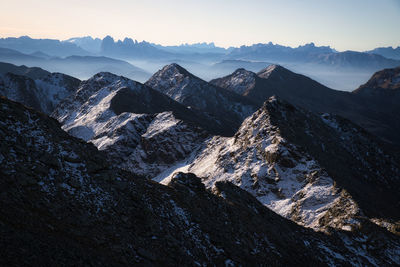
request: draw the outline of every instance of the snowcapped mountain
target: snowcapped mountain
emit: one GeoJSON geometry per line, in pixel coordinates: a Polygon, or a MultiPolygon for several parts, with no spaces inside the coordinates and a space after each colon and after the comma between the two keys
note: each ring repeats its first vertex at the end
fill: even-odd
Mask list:
{"type": "Polygon", "coordinates": [[[99,73],[88,80],[82,82],[73,97],[66,99],[55,111],[52,116],[58,119],[63,125],[63,129],[73,135],[94,144],[99,150],[106,151],[112,161],[120,167],[150,178],[167,168],[178,160],[182,160],[196,148],[208,135],[205,130],[212,132],[219,126],[201,114],[188,109],[170,98],[144,85],[121,76],[114,75],[110,73],[99,73]]]}
{"type": "Polygon", "coordinates": [[[253,196],[228,182],[216,182],[213,191],[208,191],[195,175],[178,173],[164,186],[139,177],[111,166],[103,154],[92,145],[70,136],[60,129],[60,124],[43,114],[1,97],[0,102],[0,137],[3,141],[0,147],[0,207],[2,211],[0,248],[2,252],[0,264],[5,266],[22,265],[79,265],[83,263],[96,266],[105,265],[121,266],[134,265],[246,265],[337,266],[344,265],[379,266],[400,265],[399,253],[400,243],[398,237],[372,224],[362,225],[360,229],[351,233],[345,232],[333,232],[329,235],[301,227],[279,216],[259,203],[253,196]]]}
{"type": "Polygon", "coordinates": [[[6,64],[14,67],[10,70],[19,73],[23,73],[32,77],[36,77],[35,80],[26,76],[14,74],[9,72],[0,75],[0,94],[7,97],[12,100],[20,102],[26,105],[48,114],[50,114],[61,101],[72,94],[75,90],[80,81],[77,79],[61,73],[50,73],[38,68],[31,68],[23,67],[19,68],[11,64],[6,64]]]}
{"type": "MultiPolygon", "coordinates": [[[[188,109],[155,90],[134,81],[108,73],[100,73],[81,84],[74,97],[65,100],[52,115],[63,124],[63,129],[75,136],[92,143],[107,154],[114,165],[146,177],[165,182],[177,171],[190,171],[201,177],[207,186],[211,187],[218,181],[231,181],[254,195],[265,205],[282,215],[308,227],[325,231],[330,227],[347,230],[356,229],[360,224],[359,218],[384,222],[392,227],[391,222],[399,220],[399,214],[393,211],[393,203],[400,203],[393,189],[399,187],[399,167],[395,157],[385,152],[381,143],[357,126],[337,116],[326,114],[320,117],[274,98],[265,103],[260,110],[247,118],[233,137],[209,137],[209,125],[202,120],[194,120],[203,113],[195,113],[195,109],[188,109]],[[368,204],[373,196],[379,198],[373,207],[368,204]]],[[[222,85],[232,81],[239,93],[251,95],[256,81],[281,80],[289,72],[278,66],[272,66],[256,74],[240,69],[222,85]],[[241,83],[249,87],[240,88],[241,83]]],[[[191,78],[188,72],[183,78],[178,65],[169,66],[180,72],[175,75],[167,74],[178,81],[172,80],[172,88],[168,87],[168,78],[159,79],[157,85],[169,89],[168,93],[182,101],[186,99],[185,88],[179,81],[191,78]]]]}
{"type": "Polygon", "coordinates": [[[251,100],[244,98],[237,94],[223,89],[206,82],[195,76],[177,64],[171,64],[166,66],[154,74],[145,84],[158,91],[167,95],[185,106],[205,112],[219,121],[226,129],[223,135],[231,135],[245,118],[254,112],[256,108],[251,100]]]}
{"type": "MultiPolygon", "coordinates": [[[[398,221],[400,217],[399,197],[396,192],[400,185],[400,168],[398,159],[384,152],[379,142],[359,127],[344,119],[326,114],[319,116],[272,97],[256,112],[246,119],[233,137],[215,137],[210,139],[183,164],[179,164],[176,169],[171,168],[154,179],[166,184],[175,171],[191,172],[202,178],[207,187],[211,188],[219,181],[229,181],[254,195],[259,201],[279,214],[302,225],[323,231],[330,227],[345,230],[359,229],[362,220],[380,218],[387,222],[398,221]],[[371,198],[376,199],[374,205],[370,205],[371,198]]],[[[395,228],[393,223],[390,227],[395,228]]]]}

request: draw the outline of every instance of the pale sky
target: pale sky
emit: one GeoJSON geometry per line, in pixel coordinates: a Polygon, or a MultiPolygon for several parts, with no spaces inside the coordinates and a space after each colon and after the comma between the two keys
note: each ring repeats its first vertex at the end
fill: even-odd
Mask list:
{"type": "Polygon", "coordinates": [[[367,50],[380,46],[392,46],[396,47],[400,45],[400,0],[251,0],[169,0],[165,1],[157,0],[70,0],[66,1],[56,0],[0,0],[0,37],[15,37],[26,35],[35,38],[65,39],[89,35],[102,38],[108,34],[117,39],[127,37],[167,45],[201,42],[213,42],[217,45],[226,47],[270,42],[296,47],[313,41],[316,45],[330,45],[338,50],[367,50]]]}

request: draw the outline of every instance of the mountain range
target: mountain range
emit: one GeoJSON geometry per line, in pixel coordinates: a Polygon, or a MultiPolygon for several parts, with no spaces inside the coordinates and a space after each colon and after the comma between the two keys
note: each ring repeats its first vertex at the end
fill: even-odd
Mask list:
{"type": "Polygon", "coordinates": [[[22,64],[32,67],[40,67],[55,72],[60,72],[77,77],[81,79],[86,79],[101,71],[111,71],[118,74],[123,75],[139,80],[144,80],[151,76],[150,74],[144,70],[133,65],[125,61],[102,56],[78,56],[74,55],[65,57],[54,57],[41,53],[25,54],[12,49],[4,48],[0,48],[0,61],[19,65],[22,64]]]}
{"type": "MultiPolygon", "coordinates": [[[[70,66],[64,63],[63,68],[59,61],[53,62],[49,60],[47,64],[37,63],[29,66],[39,66],[52,71],[62,72],[82,79],[86,79],[98,72],[108,71],[144,82],[150,75],[163,66],[176,62],[183,66],[206,81],[227,75],[238,68],[245,68],[252,71],[256,71],[266,67],[271,64],[278,64],[297,72],[310,77],[332,88],[346,91],[350,91],[370,77],[374,72],[386,68],[392,68],[400,65],[398,48],[384,47],[362,52],[350,51],[339,52],[328,46],[318,46],[312,43],[296,47],[291,47],[270,43],[262,43],[246,46],[223,48],[211,43],[185,44],[174,46],[165,46],[144,41],[138,41],[131,38],[116,40],[109,35],[102,39],[88,36],[71,38],[63,41],[48,39],[33,39],[25,36],[17,38],[0,38],[0,47],[14,50],[31,56],[49,59],[56,57],[64,58],[74,56],[85,57],[90,71],[80,70],[76,64],[70,66]],[[98,69],[93,69],[94,61],[103,61],[98,69]],[[127,64],[120,62],[125,61],[136,66],[137,70],[132,66],[121,67],[127,64]],[[99,57],[106,57],[121,61],[118,62],[103,58],[100,60],[99,57]]],[[[29,61],[18,61],[19,54],[12,57],[1,57],[0,61],[16,64],[28,64],[29,61]]]]}
{"type": "Polygon", "coordinates": [[[2,164],[0,185],[2,192],[0,203],[4,216],[0,219],[2,236],[0,243],[2,254],[0,261],[2,265],[79,265],[83,264],[120,266],[137,264],[142,265],[224,265],[261,264],[284,265],[324,265],[328,264],[379,265],[399,264],[396,251],[399,247],[398,238],[371,223],[364,226],[354,233],[340,232],[327,235],[303,228],[277,215],[259,203],[254,197],[228,182],[218,182],[212,191],[207,190],[197,177],[191,174],[177,173],[166,186],[136,177],[131,173],[109,166],[105,157],[91,145],[70,136],[63,131],[55,120],[15,102],[0,97],[1,136],[7,143],[2,143],[0,160],[2,164]],[[364,234],[374,232],[369,238],[364,234]],[[28,142],[20,142],[21,137],[28,142]]]}
{"type": "Polygon", "coordinates": [[[61,258],[64,265],[89,264],[129,265],[135,263],[145,265],[264,265],[353,265],[380,266],[399,265],[400,177],[398,129],[400,68],[384,69],[374,74],[368,82],[351,92],[333,90],[303,75],[295,73],[279,65],[273,64],[256,72],[238,68],[230,75],[207,82],[177,64],[168,64],[158,71],[143,84],[108,72],[101,72],[83,81],[58,73],[51,73],[41,69],[1,64],[0,93],[8,98],[0,98],[0,133],[4,142],[0,146],[1,180],[2,193],[0,201],[7,219],[0,219],[4,238],[0,241],[5,255],[1,260],[6,264],[27,264],[27,259],[40,265],[51,265],[61,258]]]}
{"type": "Polygon", "coordinates": [[[399,60],[400,60],[400,46],[396,47],[398,48],[388,47],[379,47],[369,51],[367,51],[368,53],[377,54],[378,54],[385,57],[394,59],[399,60]]]}

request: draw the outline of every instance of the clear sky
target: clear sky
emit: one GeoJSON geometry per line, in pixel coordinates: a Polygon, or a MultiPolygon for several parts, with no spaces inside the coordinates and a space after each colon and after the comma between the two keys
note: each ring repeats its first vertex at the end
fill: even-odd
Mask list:
{"type": "Polygon", "coordinates": [[[243,44],[264,43],[271,41],[278,44],[296,46],[311,42],[321,45],[330,45],[339,50],[366,50],[379,46],[400,46],[400,0],[202,0],[196,1],[186,0],[37,0],[0,0],[0,37],[28,35],[34,38],[47,38],[62,39],[89,35],[102,38],[108,34],[119,40],[125,37],[169,45],[184,43],[213,42],[220,46],[238,46],[243,44]]]}

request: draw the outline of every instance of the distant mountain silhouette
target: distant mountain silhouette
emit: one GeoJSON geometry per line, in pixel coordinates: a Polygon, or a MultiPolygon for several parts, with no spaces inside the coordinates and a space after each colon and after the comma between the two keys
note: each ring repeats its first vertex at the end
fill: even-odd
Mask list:
{"type": "Polygon", "coordinates": [[[18,65],[37,66],[52,72],[61,72],[82,79],[87,78],[101,71],[111,71],[114,73],[122,75],[141,81],[143,81],[150,77],[150,74],[143,70],[125,61],[115,59],[106,57],[94,56],[69,56],[64,58],[56,57],[47,58],[25,54],[12,49],[0,48],[0,61],[18,65]]]}
{"type": "Polygon", "coordinates": [[[19,51],[25,53],[30,54],[39,51],[52,56],[56,56],[61,57],[73,55],[90,55],[90,53],[75,44],[68,42],[63,42],[59,40],[51,39],[33,39],[27,36],[23,36],[18,38],[11,37],[7,38],[0,38],[0,47],[7,48],[19,51]]]}
{"type": "Polygon", "coordinates": [[[72,43],[80,47],[85,50],[90,52],[96,54],[100,52],[102,40],[99,38],[92,38],[91,36],[88,36],[84,37],[77,37],[71,38],[63,42],[67,42],[72,43]]]}
{"type": "Polygon", "coordinates": [[[399,60],[400,60],[400,46],[396,47],[398,48],[388,47],[379,47],[369,51],[366,52],[380,55],[385,57],[388,58],[399,60]]]}
{"type": "Polygon", "coordinates": [[[301,46],[294,48],[288,46],[284,46],[270,42],[266,44],[261,43],[248,46],[242,46],[238,48],[233,49],[227,56],[229,58],[234,59],[256,60],[277,61],[292,61],[302,61],[311,55],[318,54],[334,53],[336,51],[328,46],[323,46],[319,47],[312,43],[301,46]]]}
{"type": "Polygon", "coordinates": [[[157,48],[145,41],[139,42],[130,38],[126,38],[122,41],[120,40],[116,41],[110,36],[106,36],[102,41],[100,49],[100,54],[107,56],[119,57],[136,59],[151,58],[167,57],[171,57],[173,54],[157,48]]]}

